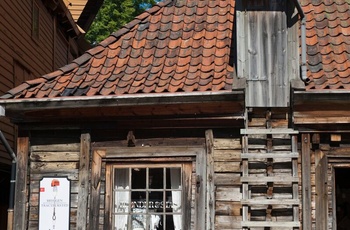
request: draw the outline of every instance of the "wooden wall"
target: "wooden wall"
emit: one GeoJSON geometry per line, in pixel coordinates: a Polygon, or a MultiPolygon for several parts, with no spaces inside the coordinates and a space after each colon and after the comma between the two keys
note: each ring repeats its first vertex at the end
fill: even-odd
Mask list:
{"type": "MultiPolygon", "coordinates": [[[[312,210],[311,215],[312,229],[330,229],[335,229],[336,219],[336,200],[337,188],[335,185],[336,179],[334,173],[335,168],[341,168],[350,169],[350,146],[349,133],[336,134],[326,133],[316,134],[311,134],[311,139],[312,143],[310,151],[311,157],[311,206],[312,210]],[[326,160],[326,164],[322,166],[324,157],[326,160]],[[335,135],[337,141],[331,141],[335,135]],[[323,167],[323,170],[316,170],[320,167],[323,167]]],[[[343,201],[349,203],[350,201],[348,195],[350,194],[346,194],[347,196],[342,197],[343,201]]]]}
{"type": "MultiPolygon", "coordinates": [[[[41,0],[1,0],[0,5],[0,96],[9,90],[27,80],[33,79],[57,69],[72,60],[72,55],[69,55],[68,35],[60,32],[59,26],[54,26],[54,17],[50,11],[46,8],[41,0]],[[39,7],[39,39],[32,38],[32,14],[33,4],[39,7]]],[[[6,118],[1,118],[0,128],[11,145],[14,149],[14,145],[16,129],[6,118]]],[[[2,146],[0,146],[0,162],[8,164],[10,161],[2,146]]]]}

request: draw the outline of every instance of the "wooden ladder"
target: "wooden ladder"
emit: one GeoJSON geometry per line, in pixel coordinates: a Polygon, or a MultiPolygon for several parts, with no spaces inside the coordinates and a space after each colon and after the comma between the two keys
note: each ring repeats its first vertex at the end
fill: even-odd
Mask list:
{"type": "Polygon", "coordinates": [[[297,136],[298,132],[292,129],[282,128],[254,128],[250,129],[241,129],[242,139],[242,175],[241,179],[242,185],[242,220],[241,224],[243,229],[257,228],[268,229],[296,229],[300,228],[299,215],[298,182],[299,182],[298,171],[298,161],[297,136]],[[278,162],[282,162],[289,167],[286,171],[277,175],[274,172],[274,164],[278,164],[278,162]],[[288,142],[288,148],[275,148],[274,143],[278,141],[282,135],[288,142]],[[267,146],[261,147],[254,147],[254,139],[264,140],[267,146]],[[282,190],[288,190],[287,195],[280,196],[275,190],[282,190]],[[286,210],[287,215],[278,216],[276,210],[286,210]],[[254,164],[259,164],[264,166],[254,172],[254,164]],[[254,210],[260,210],[260,215],[253,216],[254,210]],[[256,197],[254,190],[259,191],[256,197]]]}

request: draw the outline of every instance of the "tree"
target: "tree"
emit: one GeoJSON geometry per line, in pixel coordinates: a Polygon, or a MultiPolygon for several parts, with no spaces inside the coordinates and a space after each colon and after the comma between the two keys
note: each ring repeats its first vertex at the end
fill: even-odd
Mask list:
{"type": "Polygon", "coordinates": [[[86,35],[86,39],[92,44],[98,43],[104,39],[112,33],[116,31],[129,22],[136,16],[140,14],[145,10],[153,5],[158,1],[154,0],[105,0],[95,19],[86,35]]]}

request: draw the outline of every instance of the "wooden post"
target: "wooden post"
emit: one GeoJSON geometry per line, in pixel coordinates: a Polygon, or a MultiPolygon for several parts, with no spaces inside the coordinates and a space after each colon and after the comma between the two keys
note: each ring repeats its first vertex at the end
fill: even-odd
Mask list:
{"type": "Polygon", "coordinates": [[[81,136],[80,158],[79,171],[79,179],[78,196],[77,219],[77,229],[80,230],[86,230],[87,222],[88,197],[89,187],[89,173],[90,151],[90,144],[91,142],[89,133],[82,133],[81,136]]]}
{"type": "Polygon", "coordinates": [[[196,205],[195,203],[196,214],[195,229],[206,229],[205,225],[206,211],[205,213],[206,205],[207,180],[206,173],[206,168],[207,164],[206,159],[206,154],[203,148],[203,151],[202,151],[197,154],[196,161],[196,189],[195,193],[196,205]]]}
{"type": "Polygon", "coordinates": [[[310,142],[310,134],[302,134],[301,145],[302,143],[302,188],[303,206],[302,204],[303,210],[303,221],[302,219],[303,225],[303,230],[311,230],[312,223],[311,214],[312,210],[311,205],[311,171],[310,142]]]}
{"type": "Polygon", "coordinates": [[[315,154],[315,158],[317,158],[317,162],[315,168],[315,180],[316,202],[316,207],[315,205],[316,213],[316,229],[321,229],[319,230],[327,229],[328,221],[328,167],[327,156],[326,156],[319,150],[317,150],[315,154]]]}
{"type": "Polygon", "coordinates": [[[94,230],[99,229],[99,221],[100,201],[100,195],[101,179],[101,175],[102,157],[106,155],[104,151],[94,151],[92,160],[91,173],[91,186],[90,205],[89,226],[89,230],[94,230]]]}
{"type": "Polygon", "coordinates": [[[27,199],[27,178],[28,166],[29,144],[29,137],[19,137],[17,141],[17,158],[16,181],[15,190],[14,221],[14,225],[13,229],[27,229],[26,225],[27,221],[26,209],[27,199]]]}
{"type": "Polygon", "coordinates": [[[210,230],[215,228],[215,193],[214,172],[214,161],[213,157],[214,147],[214,139],[212,130],[207,130],[206,133],[206,137],[207,169],[207,202],[206,207],[207,205],[207,225],[205,229],[210,230]]]}

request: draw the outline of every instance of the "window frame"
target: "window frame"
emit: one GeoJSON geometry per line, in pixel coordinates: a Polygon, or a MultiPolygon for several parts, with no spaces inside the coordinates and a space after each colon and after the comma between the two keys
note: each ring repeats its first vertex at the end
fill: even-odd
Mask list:
{"type": "MultiPolygon", "coordinates": [[[[205,146],[199,145],[193,146],[151,146],[137,147],[113,147],[109,146],[99,147],[94,147],[93,150],[98,159],[105,162],[105,188],[104,211],[104,224],[106,229],[111,229],[112,223],[110,204],[112,197],[111,193],[112,189],[111,185],[112,183],[111,169],[108,168],[115,164],[125,164],[138,162],[147,163],[163,163],[176,162],[189,163],[188,169],[191,173],[191,175],[184,183],[188,184],[185,192],[190,195],[183,195],[188,199],[185,203],[191,204],[189,208],[184,211],[183,223],[187,225],[183,229],[206,229],[206,224],[205,220],[208,213],[205,210],[208,204],[206,199],[207,187],[207,174],[206,176],[207,155],[205,146]]],[[[96,192],[96,195],[92,196],[92,204],[94,199],[99,199],[96,192]]],[[[97,218],[98,216],[97,210],[95,211],[97,218]]],[[[94,221],[98,221],[96,217],[94,221]]]]}
{"type": "MultiPolygon", "coordinates": [[[[110,223],[110,227],[115,227],[115,218],[116,216],[113,212],[114,207],[115,203],[114,178],[114,174],[116,169],[129,168],[127,169],[140,168],[146,168],[150,169],[159,168],[181,168],[182,193],[181,200],[182,205],[180,214],[182,217],[182,229],[189,229],[188,222],[186,219],[186,210],[191,210],[191,202],[187,202],[191,200],[191,182],[192,166],[191,162],[182,162],[184,161],[166,163],[168,162],[152,162],[154,161],[146,162],[137,162],[133,162],[123,163],[110,163],[106,165],[106,175],[110,175],[109,179],[106,176],[106,188],[111,188],[108,190],[106,189],[106,197],[110,197],[110,201],[106,207],[109,211],[110,217],[109,216],[110,223]]],[[[130,209],[127,215],[130,216],[134,213],[130,209]]],[[[131,188],[127,190],[131,193],[136,189],[131,188]]],[[[163,212],[159,212],[163,217],[167,213],[163,212]]],[[[146,186],[145,191],[152,190],[146,186]]],[[[153,214],[150,212],[146,212],[146,214],[153,214]]],[[[148,179],[146,176],[146,182],[148,179]]],[[[163,191],[167,191],[164,188],[163,191]]],[[[130,225],[130,219],[128,223],[130,225]]],[[[133,178],[128,178],[131,180],[133,178]]]]}

